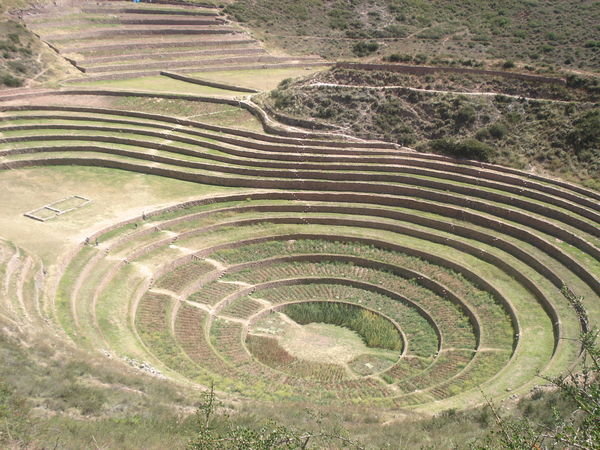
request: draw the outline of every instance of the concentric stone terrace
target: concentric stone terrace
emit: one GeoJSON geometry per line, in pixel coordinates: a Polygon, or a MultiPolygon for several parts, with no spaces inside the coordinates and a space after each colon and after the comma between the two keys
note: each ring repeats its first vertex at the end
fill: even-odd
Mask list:
{"type": "MultiPolygon", "coordinates": [[[[381,143],[339,141],[291,132],[275,135],[223,128],[161,115],[85,107],[3,106],[0,152],[2,169],[47,165],[94,165],[235,188],[230,192],[156,210],[94,232],[67,259],[54,300],[53,316],[78,345],[147,361],[173,379],[208,386],[244,397],[269,400],[308,399],[318,402],[367,402],[385,407],[429,405],[463,406],[481,400],[481,389],[492,398],[533,386],[537,373],[555,375],[576,363],[580,350],[573,338],[598,318],[600,237],[600,194],[577,186],[512,169],[418,153],[381,143]],[[278,319],[276,311],[296,302],[335,302],[373,311],[393,323],[401,337],[402,346],[388,365],[379,366],[366,355],[358,355],[345,366],[302,360],[280,349],[264,331],[266,321],[278,319]],[[575,304],[564,286],[585,301],[575,304]]],[[[15,250],[8,247],[0,255],[6,266],[15,250]]],[[[4,272],[10,288],[14,268],[4,272]]]]}
{"type": "Polygon", "coordinates": [[[28,12],[24,17],[27,26],[83,73],[87,74],[86,81],[110,80],[152,76],[159,75],[162,70],[175,70],[181,73],[191,73],[221,70],[231,70],[323,65],[324,61],[317,57],[290,57],[269,54],[258,42],[239,27],[225,19],[218,7],[208,4],[200,6],[181,2],[167,2],[163,4],[139,3],[135,5],[125,1],[96,1],[84,0],[69,8],[60,7],[28,12]]]}

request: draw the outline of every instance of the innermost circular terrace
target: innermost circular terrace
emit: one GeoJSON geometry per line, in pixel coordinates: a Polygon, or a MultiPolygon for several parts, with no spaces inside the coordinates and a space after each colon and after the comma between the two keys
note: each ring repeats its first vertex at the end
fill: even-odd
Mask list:
{"type": "Polygon", "coordinates": [[[384,371],[396,362],[407,347],[404,335],[398,325],[391,319],[371,309],[345,302],[315,301],[293,302],[263,311],[250,322],[246,343],[250,352],[261,362],[271,367],[300,377],[308,373],[314,378],[314,369],[318,367],[326,372],[335,371],[343,374],[343,378],[370,375],[384,371]],[[311,366],[313,371],[303,370],[311,366]]]}

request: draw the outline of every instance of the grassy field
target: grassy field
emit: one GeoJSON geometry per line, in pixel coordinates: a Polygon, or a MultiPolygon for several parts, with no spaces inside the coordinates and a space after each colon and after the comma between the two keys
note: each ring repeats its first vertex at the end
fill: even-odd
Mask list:
{"type": "Polygon", "coordinates": [[[250,88],[261,91],[268,91],[276,88],[279,83],[285,79],[305,76],[324,69],[321,67],[315,67],[305,68],[299,67],[297,68],[265,69],[247,70],[213,71],[215,72],[202,72],[195,74],[191,74],[203,79],[224,83],[232,84],[238,86],[250,88]]]}
{"type": "Polygon", "coordinates": [[[195,84],[187,83],[163,76],[157,76],[155,77],[146,77],[130,79],[87,82],[83,79],[75,85],[77,86],[95,88],[118,89],[160,92],[169,92],[189,94],[204,96],[227,97],[233,97],[240,96],[239,92],[230,91],[223,89],[214,88],[195,84]]]}
{"type": "Polygon", "coordinates": [[[2,236],[34,252],[50,262],[59,254],[71,245],[84,239],[88,228],[93,227],[100,228],[117,219],[136,215],[142,211],[152,209],[152,205],[158,206],[206,194],[226,191],[227,189],[205,186],[158,177],[143,175],[134,175],[124,172],[100,168],[83,168],[53,167],[49,168],[34,168],[21,171],[0,172],[0,183],[7,188],[6,194],[0,198],[0,208],[3,212],[0,218],[2,236]],[[89,205],[45,223],[41,223],[23,216],[25,212],[63,198],[71,195],[82,195],[92,200],[89,205]],[[130,193],[126,196],[122,196],[123,188],[130,193]],[[50,185],[55,186],[51,191],[46,188],[50,185]]]}

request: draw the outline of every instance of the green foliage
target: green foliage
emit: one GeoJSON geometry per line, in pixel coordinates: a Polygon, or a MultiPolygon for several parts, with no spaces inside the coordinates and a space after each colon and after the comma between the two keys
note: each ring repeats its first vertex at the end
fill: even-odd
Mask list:
{"type": "Polygon", "coordinates": [[[318,323],[326,323],[345,327],[354,331],[362,337],[366,345],[373,348],[380,348],[392,350],[401,350],[402,342],[395,326],[385,318],[371,311],[353,305],[331,302],[305,302],[286,306],[282,311],[299,324],[318,323]]]}
{"type": "Polygon", "coordinates": [[[507,126],[503,123],[501,122],[497,122],[488,127],[488,131],[490,135],[491,136],[496,139],[502,139],[508,134],[508,130],[507,126]]]}
{"type": "Polygon", "coordinates": [[[456,124],[459,127],[467,126],[475,122],[476,117],[476,113],[472,106],[463,106],[455,113],[453,117],[456,124]]]}
{"type": "Polygon", "coordinates": [[[415,141],[415,137],[409,126],[399,120],[403,113],[403,104],[398,100],[393,99],[380,103],[377,107],[377,114],[374,119],[374,123],[380,131],[381,130],[385,138],[399,143],[402,145],[412,145],[415,141]]]}
{"type": "Polygon", "coordinates": [[[9,73],[5,73],[0,75],[0,84],[2,84],[8,87],[19,87],[23,85],[24,83],[23,79],[15,77],[9,73]]]}
{"type": "Polygon", "coordinates": [[[404,52],[411,54],[447,55],[454,60],[472,60],[484,56],[492,66],[499,61],[535,61],[539,70],[548,70],[549,66],[566,64],[579,68],[597,68],[600,64],[598,33],[599,10],[593,0],[553,0],[549,2],[526,2],[507,0],[500,3],[471,0],[458,2],[449,0],[430,2],[411,0],[375,0],[370,2],[333,0],[238,0],[226,6],[225,11],[237,19],[261,30],[266,38],[291,51],[336,58],[356,55],[354,39],[373,40],[386,38],[385,51],[392,55],[404,52]]]}
{"type": "Polygon", "coordinates": [[[566,85],[571,88],[582,89],[595,93],[600,92],[600,78],[596,77],[587,77],[573,74],[569,74],[566,78],[566,85]]]}
{"type": "Polygon", "coordinates": [[[488,145],[475,139],[467,139],[460,141],[443,138],[442,139],[432,140],[429,145],[432,151],[459,158],[472,159],[484,161],[488,161],[491,160],[494,154],[494,149],[488,145]]]}
{"type": "Polygon", "coordinates": [[[367,56],[375,52],[379,49],[379,44],[374,41],[366,42],[362,41],[355,44],[352,49],[353,52],[356,56],[363,57],[367,56]]]}
{"type": "MultiPolygon", "coordinates": [[[[317,119],[361,138],[386,140],[425,151],[437,151],[454,156],[477,159],[519,168],[534,166],[576,182],[586,182],[589,187],[597,186],[600,161],[596,107],[592,103],[600,94],[594,94],[594,79],[572,78],[569,86],[483,75],[442,73],[419,75],[370,70],[334,69],[314,75],[309,79],[292,82],[265,101],[284,114],[303,119],[317,119]],[[365,85],[365,89],[353,87],[311,87],[312,81],[343,85],[365,85]],[[498,95],[461,95],[457,92],[475,92],[498,93],[498,95]],[[519,97],[565,101],[569,103],[528,100],[519,97]],[[373,89],[380,86],[407,86],[390,89],[373,89]],[[438,143],[429,142],[444,139],[438,143]]],[[[401,53],[397,59],[406,58],[401,53]]]]}
{"type": "Polygon", "coordinates": [[[384,60],[386,60],[390,62],[403,62],[407,63],[412,61],[412,56],[407,54],[402,54],[394,53],[385,58],[384,56],[384,60]]]}
{"type": "Polygon", "coordinates": [[[574,121],[574,130],[567,136],[567,140],[578,153],[586,149],[591,149],[597,153],[600,152],[600,109],[595,109],[588,112],[581,117],[574,121]]]}
{"type": "Polygon", "coordinates": [[[0,383],[0,445],[4,446],[17,448],[25,444],[27,440],[27,433],[29,425],[29,421],[28,417],[29,407],[24,398],[18,395],[4,383],[0,383]]]}

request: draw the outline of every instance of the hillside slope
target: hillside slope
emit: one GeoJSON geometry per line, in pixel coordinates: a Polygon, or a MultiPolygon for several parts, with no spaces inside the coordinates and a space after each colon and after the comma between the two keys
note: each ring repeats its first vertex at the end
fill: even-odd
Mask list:
{"type": "Polygon", "coordinates": [[[454,60],[500,60],[513,59],[536,64],[588,69],[597,69],[600,64],[600,43],[598,39],[600,8],[598,2],[573,0],[525,1],[509,0],[501,2],[470,0],[458,2],[447,0],[433,2],[421,0],[322,1],[306,0],[239,0],[225,10],[237,19],[261,30],[267,40],[294,51],[318,52],[327,57],[345,57],[363,53],[357,43],[368,41],[378,42],[378,56],[400,53],[421,59],[454,60]]]}
{"type": "Polygon", "coordinates": [[[3,0],[0,4],[0,88],[32,87],[44,82],[51,82],[70,74],[78,72],[60,56],[23,25],[22,17],[27,15],[30,8],[44,6],[47,2],[41,1],[15,0],[3,0]]]}
{"type": "Polygon", "coordinates": [[[386,140],[427,151],[436,151],[443,147],[448,147],[449,139],[476,139],[477,154],[453,153],[457,156],[488,160],[500,164],[531,170],[541,170],[554,175],[576,180],[597,188],[600,177],[600,111],[592,92],[544,83],[527,82],[480,75],[407,75],[381,71],[367,71],[336,68],[293,82],[289,80],[281,84],[279,89],[260,97],[265,106],[274,112],[302,120],[314,121],[365,138],[386,140]]]}

